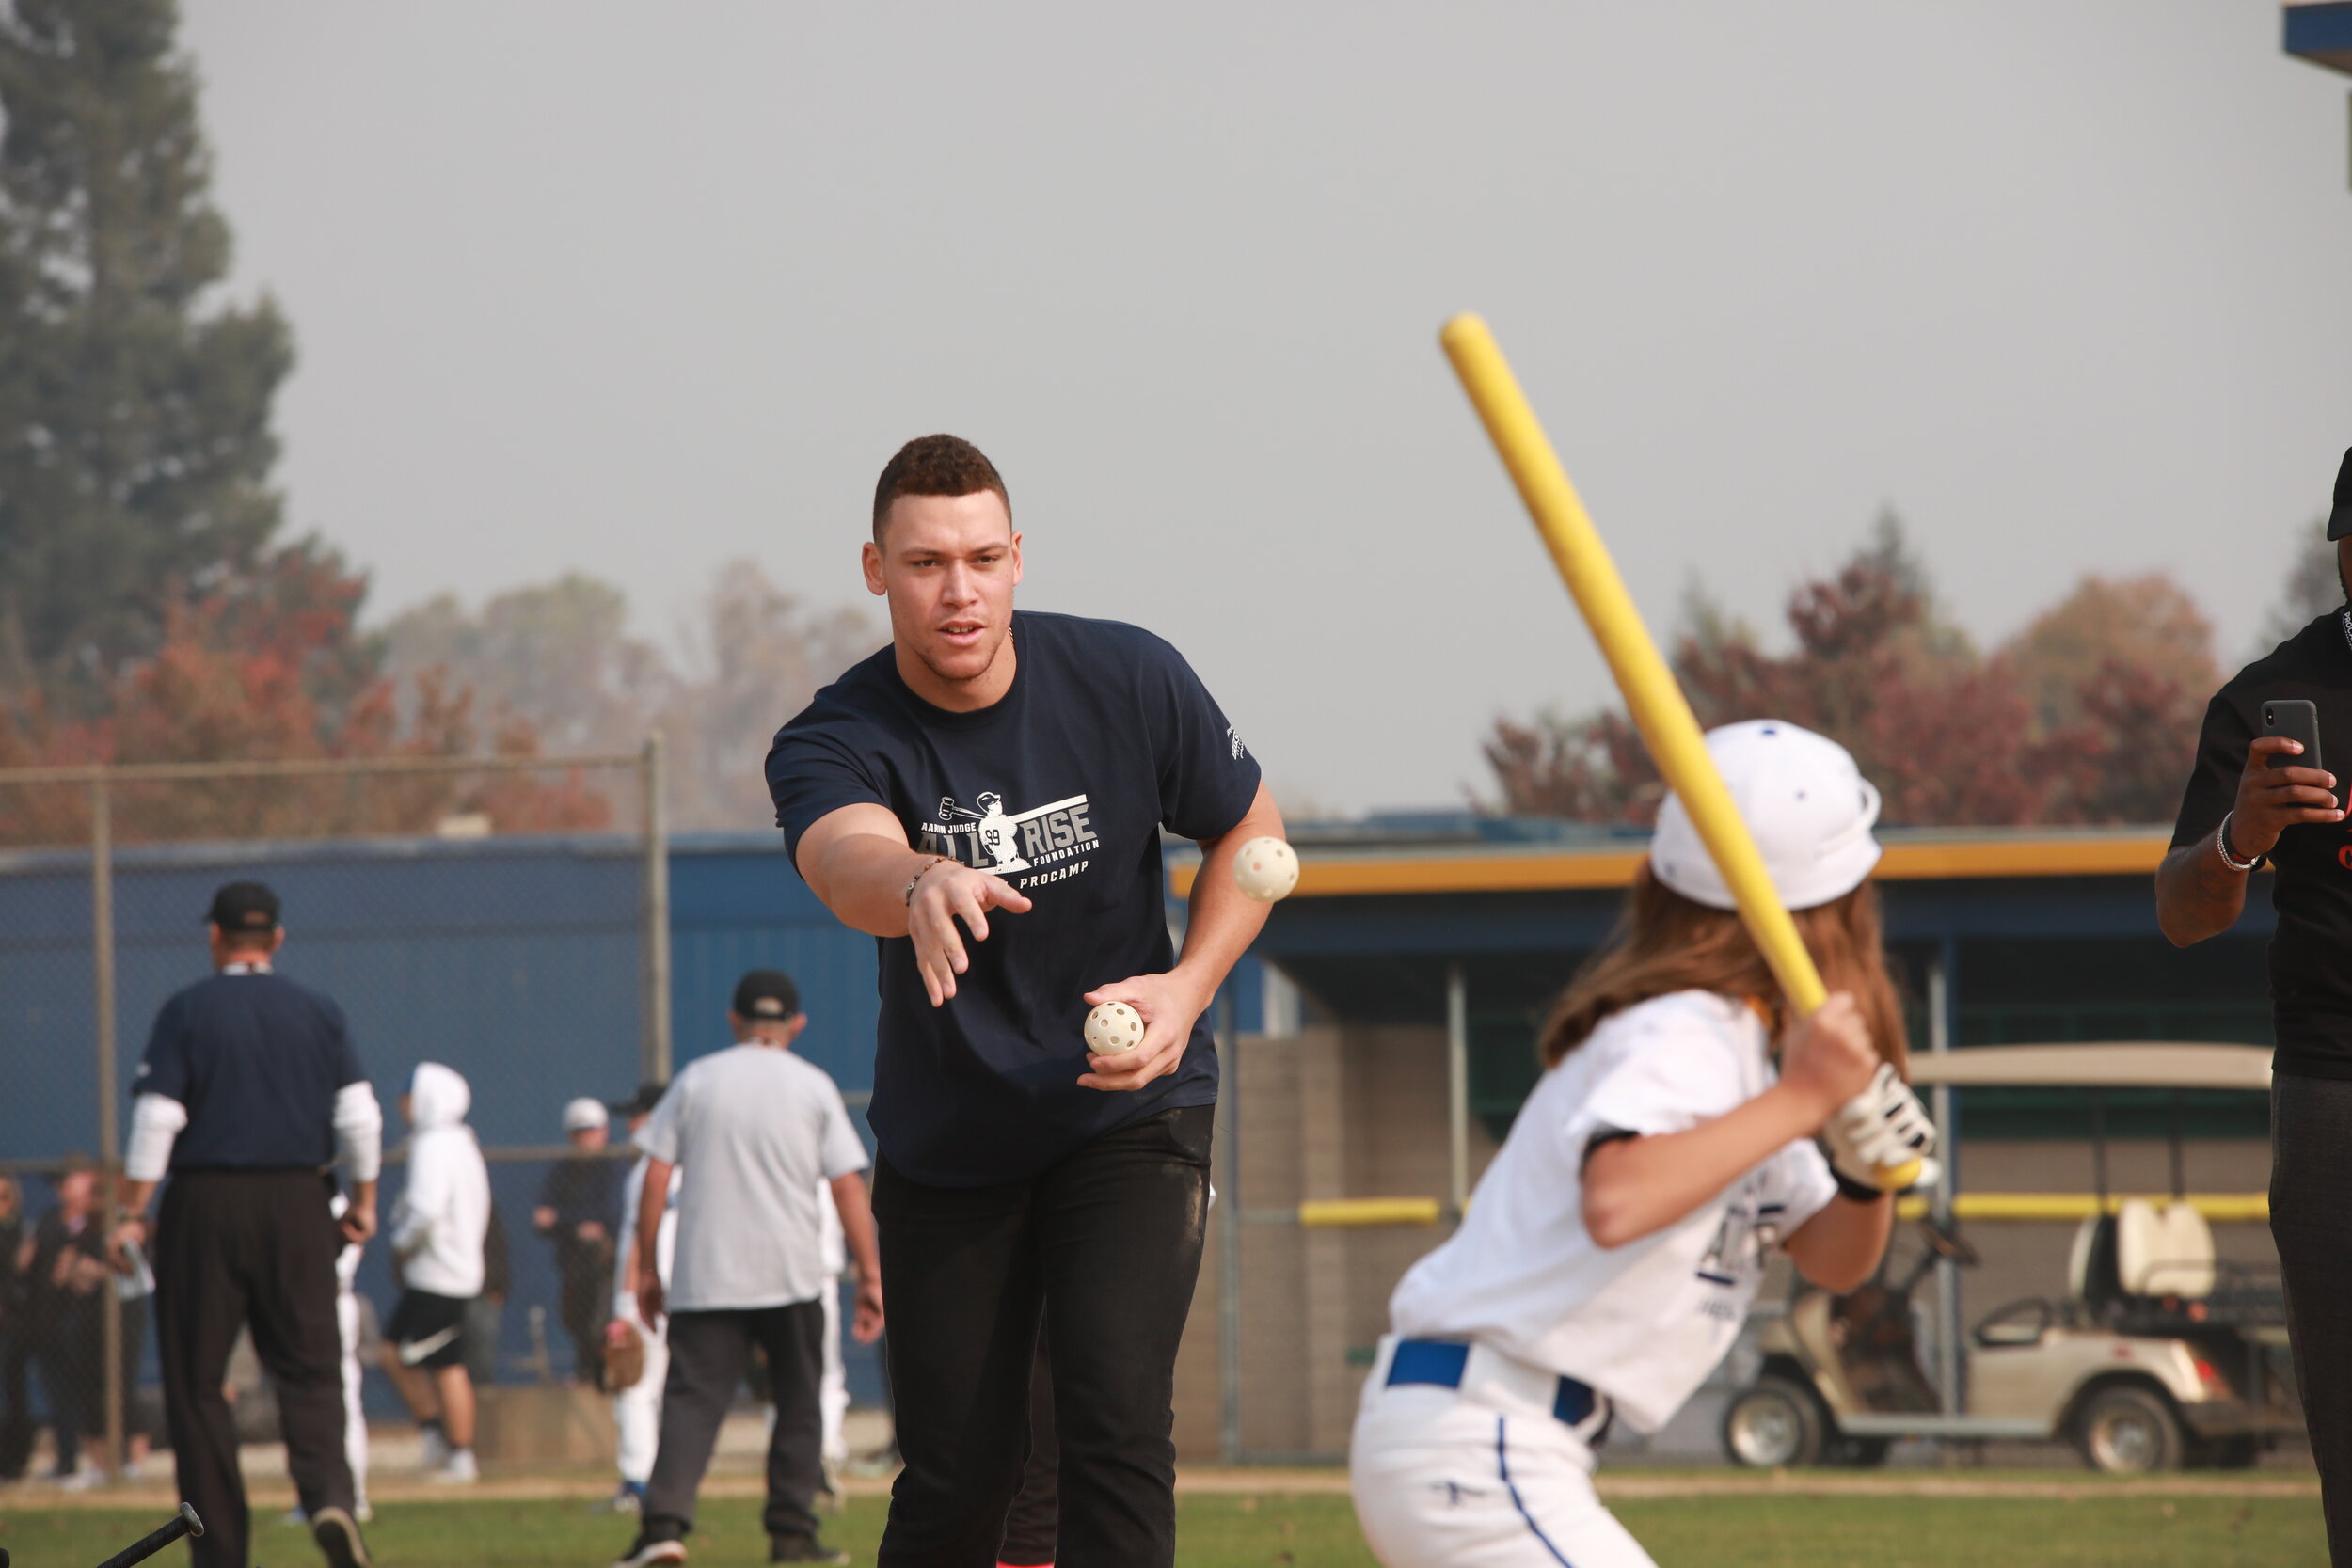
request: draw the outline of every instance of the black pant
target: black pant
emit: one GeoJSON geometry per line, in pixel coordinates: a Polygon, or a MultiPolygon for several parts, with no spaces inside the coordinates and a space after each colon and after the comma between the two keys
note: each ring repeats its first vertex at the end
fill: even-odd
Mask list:
{"type": "Polygon", "coordinates": [[[35,1437],[29,1401],[28,1371],[33,1354],[31,1329],[19,1313],[0,1328],[0,1481],[21,1480],[28,1465],[35,1437]]]}
{"type": "Polygon", "coordinates": [[[586,1243],[558,1236],[556,1249],[560,1287],[560,1318],[575,1350],[575,1379],[593,1386],[601,1385],[604,1331],[611,1315],[614,1271],[612,1250],[609,1245],[586,1243]]]}
{"type": "Polygon", "coordinates": [[[1173,1110],[1092,1141],[1032,1180],[969,1190],[924,1186],[878,1162],[874,1193],[902,1469],[878,1560],[881,1568],[987,1568],[993,1561],[1023,1469],[1041,1312],[1056,1324],[1051,1379],[1059,1445],[1059,1555],[1063,1568],[1170,1568],[1175,1550],[1172,1370],[1197,1277],[1205,1227],[1213,1108],[1173,1110]]]}
{"type": "Polygon", "coordinates": [[[812,1502],[822,1484],[821,1444],[822,1303],[812,1300],[773,1307],[741,1310],[683,1311],[669,1315],[667,1334],[669,1355],[657,1453],[643,1507],[644,1532],[653,1538],[681,1538],[691,1528],[695,1498],[726,1412],[749,1368],[755,1343],[765,1354],[775,1415],[767,1463],[767,1500],[762,1522],[772,1539],[813,1541],[818,1527],[812,1502]]]}
{"type": "Polygon", "coordinates": [[[2352,1568],[2352,1196],[2344,1180],[2344,1150],[2352,1145],[2352,1082],[2280,1076],[2272,1087],[2273,1167],[2269,1194],[2271,1229],[2280,1254],[2297,1380],[2322,1488],[2331,1562],[2352,1568]]]}
{"type": "Polygon", "coordinates": [[[1059,1450],[1054,1418],[1052,1379],[1047,1336],[1041,1327],[1031,1380],[1028,1418],[1028,1449],[1017,1494],[1008,1512],[998,1560],[1009,1568],[1050,1568],[1057,1560],[1059,1507],[1057,1480],[1059,1450]]]}
{"type": "Polygon", "coordinates": [[[95,1299],[72,1296],[56,1291],[47,1322],[37,1333],[36,1353],[40,1368],[40,1383],[51,1417],[56,1475],[71,1475],[78,1466],[83,1440],[103,1431],[103,1342],[100,1313],[104,1304],[95,1299]]]}
{"type": "Polygon", "coordinates": [[[227,1365],[239,1329],[249,1324],[256,1352],[275,1387],[290,1468],[303,1510],[314,1515],[323,1507],[353,1508],[355,1488],[346,1459],[335,1261],[343,1243],[328,1208],[331,1188],[315,1171],[206,1171],[176,1176],[164,1190],[155,1240],[158,1338],[167,1414],[180,1491],[206,1524],[205,1535],[189,1539],[196,1568],[247,1568],[249,1521],[231,1410],[222,1392],[227,1365]]]}

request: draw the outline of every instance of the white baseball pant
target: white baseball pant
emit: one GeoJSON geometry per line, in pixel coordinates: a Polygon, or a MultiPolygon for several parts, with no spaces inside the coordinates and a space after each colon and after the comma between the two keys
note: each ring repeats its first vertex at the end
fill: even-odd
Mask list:
{"type": "Polygon", "coordinates": [[[844,1420],[850,1404],[842,1350],[840,1280],[829,1277],[820,1295],[823,1303],[822,1361],[819,1393],[822,1424],[821,1457],[828,1463],[838,1468],[849,1462],[844,1420]]]}
{"type": "Polygon", "coordinates": [[[649,1481],[658,1450],[662,1400],[669,1357],[665,1332],[648,1330],[631,1315],[644,1338],[644,1361],[643,1373],[634,1384],[613,1396],[613,1410],[617,1430],[616,1463],[622,1481],[643,1486],[649,1481]]]}
{"type": "Polygon", "coordinates": [[[342,1374],[345,1417],[345,1443],[348,1465],[353,1478],[355,1507],[366,1509],[369,1451],[369,1436],[363,1407],[363,1371],[358,1354],[362,1313],[358,1297],[348,1288],[339,1292],[336,1307],[342,1354],[342,1374]]]}
{"type": "Polygon", "coordinates": [[[1593,1453],[1567,1425],[1547,1415],[1507,1414],[1463,1397],[1454,1389],[1419,1384],[1388,1387],[1368,1382],[1351,1442],[1351,1481],[1357,1513],[1368,1543],[1385,1568],[1656,1568],[1652,1559],[1601,1503],[1592,1483],[1593,1453]]]}

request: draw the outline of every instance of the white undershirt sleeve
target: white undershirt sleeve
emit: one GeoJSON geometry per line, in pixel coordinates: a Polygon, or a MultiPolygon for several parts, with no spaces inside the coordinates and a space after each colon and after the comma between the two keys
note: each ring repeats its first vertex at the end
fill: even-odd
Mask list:
{"type": "Polygon", "coordinates": [[[187,1126],[188,1115],[183,1103],[162,1094],[148,1093],[135,1097],[124,1164],[124,1174],[133,1180],[152,1182],[161,1180],[167,1172],[170,1154],[178,1133],[187,1126]]]}
{"type": "Polygon", "coordinates": [[[383,1115],[371,1083],[363,1080],[343,1086],[336,1096],[332,1119],[340,1162],[354,1183],[376,1180],[380,1172],[383,1115]]]}

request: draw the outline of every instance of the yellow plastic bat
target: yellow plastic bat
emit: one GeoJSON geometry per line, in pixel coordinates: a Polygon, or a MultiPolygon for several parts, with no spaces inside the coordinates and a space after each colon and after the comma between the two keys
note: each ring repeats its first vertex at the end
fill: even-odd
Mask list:
{"type": "MultiPolygon", "coordinates": [[[[1633,720],[1667,784],[1678,796],[1734,897],[1740,914],[1791,1006],[1801,1015],[1811,1013],[1826,1000],[1826,989],[1714,764],[1690,704],[1644,624],[1603,543],[1485,322],[1471,313],[1449,321],[1440,341],[1614,676],[1633,720]]],[[[1879,1172],[1881,1186],[1900,1191],[1917,1180],[1922,1164],[1915,1159],[1879,1172]]]]}

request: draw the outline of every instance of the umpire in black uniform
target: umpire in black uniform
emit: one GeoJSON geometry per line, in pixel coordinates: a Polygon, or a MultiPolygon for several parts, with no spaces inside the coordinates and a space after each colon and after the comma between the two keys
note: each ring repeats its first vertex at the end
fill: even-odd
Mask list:
{"type": "Polygon", "coordinates": [[[278,897],[260,882],[235,882],[217,890],[207,915],[215,975],[171,996],[159,1012],[137,1076],[118,1241],[144,1238],[146,1207],[158,1180],[169,1172],[151,1248],[158,1287],[157,1323],[166,1407],[180,1490],[204,1521],[205,1534],[189,1540],[196,1568],[248,1568],[249,1518],[224,1378],[233,1341],[246,1325],[277,1390],[290,1469],[315,1540],[333,1568],[371,1568],[354,1511],[354,1484],[345,1452],[336,1259],[345,1243],[363,1243],[375,1230],[382,1116],[334,1001],[272,973],[271,960],[284,941],[278,897]],[[340,1156],[351,1181],[350,1205],[340,1223],[331,1215],[332,1167],[340,1156]]]}

